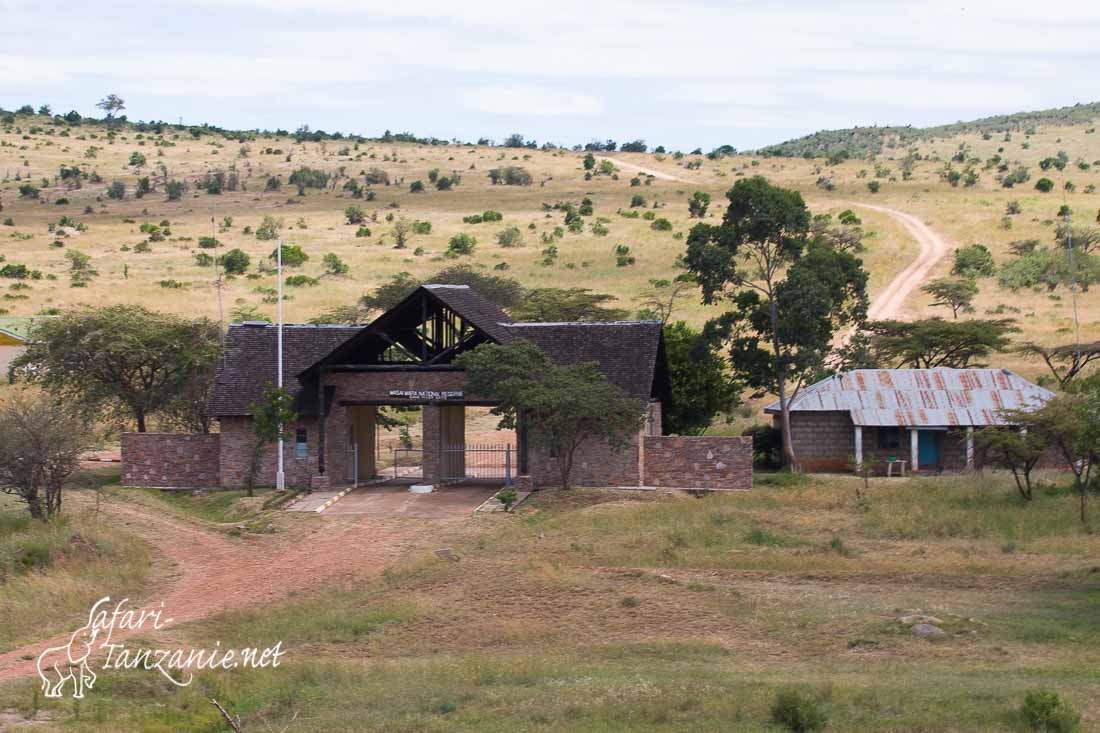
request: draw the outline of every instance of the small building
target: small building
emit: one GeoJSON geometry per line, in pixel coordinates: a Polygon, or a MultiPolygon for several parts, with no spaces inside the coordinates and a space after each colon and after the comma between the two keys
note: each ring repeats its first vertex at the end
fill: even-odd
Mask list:
{"type": "Polygon", "coordinates": [[[32,319],[28,318],[6,317],[0,319],[0,378],[6,378],[8,372],[12,362],[25,350],[32,319]]]}
{"type": "MultiPolygon", "coordinates": [[[[491,408],[496,404],[489,397],[470,393],[464,370],[453,362],[456,356],[485,344],[530,340],[558,364],[596,362],[607,380],[638,400],[648,417],[625,450],[614,451],[603,441],[586,442],[575,457],[572,480],[577,486],[669,487],[726,489],[752,487],[750,438],[663,436],[662,409],[672,395],[660,322],[514,322],[503,309],[465,286],[425,284],[367,326],[294,324],[283,327],[284,385],[293,397],[297,421],[283,452],[287,485],[314,488],[372,480],[390,475],[438,485],[490,476],[477,464],[495,451],[507,474],[540,486],[560,484],[556,459],[547,448],[528,444],[529,426],[521,416],[512,441],[498,446],[466,444],[467,408],[491,408]],[[420,410],[421,444],[386,453],[378,450],[381,409],[389,406],[420,410]],[[415,472],[398,472],[401,457],[413,452],[415,472]]],[[[251,412],[267,386],[276,383],[278,328],[266,322],[230,325],[207,412],[219,422],[217,435],[124,434],[122,446],[123,485],[241,487],[247,480],[254,441],[251,412]]],[[[276,450],[268,450],[257,475],[259,484],[275,484],[276,450]]]]}
{"type": "MultiPolygon", "coordinates": [[[[791,436],[795,455],[804,471],[845,471],[869,457],[886,461],[906,461],[910,470],[956,470],[974,467],[974,431],[984,427],[1005,425],[1003,411],[1038,407],[1054,395],[1049,391],[1030,382],[1007,369],[982,368],[964,369],[885,369],[855,370],[837,374],[798,391],[790,405],[791,436]]],[[[780,403],[774,402],[765,408],[779,426],[780,403]]]]}

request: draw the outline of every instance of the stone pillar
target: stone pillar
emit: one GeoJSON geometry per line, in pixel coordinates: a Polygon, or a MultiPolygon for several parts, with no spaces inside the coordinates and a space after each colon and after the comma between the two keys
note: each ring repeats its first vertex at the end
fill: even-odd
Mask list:
{"type": "Polygon", "coordinates": [[[972,426],[967,426],[965,430],[966,462],[966,466],[968,470],[974,470],[974,465],[975,452],[974,449],[974,430],[972,426]]]}
{"type": "Polygon", "coordinates": [[[441,478],[442,464],[442,421],[441,408],[437,405],[425,404],[422,409],[422,428],[423,434],[422,449],[422,460],[423,482],[434,484],[441,478]]]}
{"type": "Polygon", "coordinates": [[[856,468],[857,472],[862,470],[863,454],[862,425],[854,425],[854,431],[855,449],[854,453],[855,457],[856,468]]]}
{"type": "Polygon", "coordinates": [[[909,428],[911,455],[911,459],[910,466],[912,471],[917,471],[919,467],[918,454],[919,456],[919,430],[913,427],[909,428]]]}

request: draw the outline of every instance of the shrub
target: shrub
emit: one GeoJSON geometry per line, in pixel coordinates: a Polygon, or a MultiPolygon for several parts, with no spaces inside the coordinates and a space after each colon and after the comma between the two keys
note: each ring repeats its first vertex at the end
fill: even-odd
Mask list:
{"type": "Polygon", "coordinates": [[[423,182],[419,180],[411,182],[409,189],[411,193],[420,193],[424,192],[425,188],[423,182]]]}
{"type": "Polygon", "coordinates": [[[523,245],[523,237],[519,228],[515,226],[510,226],[500,231],[497,235],[498,244],[503,247],[518,247],[523,245]]]}
{"type": "Polygon", "coordinates": [[[811,733],[823,730],[827,722],[827,716],[816,701],[794,690],[788,689],[779,692],[771,709],[771,718],[773,722],[795,733],[811,733]]]}
{"type": "Polygon", "coordinates": [[[449,240],[448,247],[444,254],[448,257],[467,256],[472,254],[476,245],[476,238],[464,233],[461,233],[454,236],[449,240]]]}
{"type": "Polygon", "coordinates": [[[1061,699],[1058,693],[1052,691],[1036,690],[1027,693],[1020,712],[1025,721],[1031,730],[1046,733],[1072,733],[1079,730],[1080,716],[1066,703],[1061,699]]]}
{"type": "Polygon", "coordinates": [[[646,203],[645,197],[640,194],[634,194],[631,199],[630,206],[631,208],[635,208],[644,207],[646,203]]]}
{"type": "Polygon", "coordinates": [[[212,236],[200,236],[197,243],[200,248],[205,249],[214,249],[220,245],[220,241],[212,236]]]}
{"type": "Polygon", "coordinates": [[[290,287],[311,287],[319,284],[319,280],[316,278],[301,274],[286,276],[284,283],[290,287]]]}
{"type": "Polygon", "coordinates": [[[491,169],[488,174],[492,184],[519,185],[524,186],[532,184],[533,179],[530,173],[524,168],[517,166],[507,166],[507,167],[491,169]]]}
{"type": "Polygon", "coordinates": [[[141,167],[146,165],[147,160],[144,154],[134,151],[129,158],[129,165],[132,167],[141,167]]]}
{"type": "Polygon", "coordinates": [[[961,277],[970,278],[992,276],[995,271],[995,265],[992,254],[984,244],[975,243],[956,250],[954,254],[954,263],[952,269],[952,274],[961,277]]]}
{"type": "Polygon", "coordinates": [[[351,204],[345,210],[346,223],[354,225],[361,224],[365,219],[365,212],[359,205],[351,204]]]}
{"type": "Polygon", "coordinates": [[[326,253],[321,260],[327,274],[336,275],[346,275],[349,271],[349,266],[344,262],[334,253],[326,253]]]}
{"type": "Polygon", "coordinates": [[[1048,178],[1044,177],[1039,179],[1038,179],[1035,185],[1035,189],[1043,193],[1047,193],[1054,189],[1054,182],[1048,178]]]}
{"type": "Polygon", "coordinates": [[[372,232],[370,228],[364,225],[360,225],[354,235],[358,238],[363,238],[372,236],[372,232]]]}
{"type": "Polygon", "coordinates": [[[671,231],[673,227],[670,221],[664,218],[655,218],[651,224],[651,229],[658,231],[671,231]]]}
{"type": "Polygon", "coordinates": [[[711,201],[711,195],[704,192],[696,191],[688,201],[689,216],[695,218],[702,218],[706,216],[706,213],[711,201]]]}
{"type": "Polygon", "coordinates": [[[616,258],[616,267],[623,267],[635,264],[635,257],[630,254],[630,247],[627,245],[621,244],[616,246],[614,251],[616,258]]]}
{"type": "Polygon", "coordinates": [[[273,240],[277,238],[283,224],[281,219],[277,220],[269,215],[263,217],[261,224],[256,228],[255,235],[257,240],[273,240]]]}
{"type": "Polygon", "coordinates": [[[250,256],[239,248],[234,248],[221,257],[221,263],[223,268],[226,273],[236,275],[245,273],[250,265],[250,256]]]}
{"type": "MultiPolygon", "coordinates": [[[[294,245],[282,244],[282,262],[284,266],[297,267],[305,263],[309,258],[299,245],[294,245]]],[[[277,260],[278,254],[278,247],[268,256],[273,261],[277,260]]]]}
{"type": "Polygon", "coordinates": [[[303,166],[294,171],[287,180],[290,184],[298,186],[300,193],[304,192],[305,188],[325,189],[331,176],[323,170],[303,166]]]}
{"type": "Polygon", "coordinates": [[[881,188],[880,182],[876,180],[872,180],[867,182],[867,187],[870,193],[875,194],[879,192],[881,188]]]}
{"type": "Polygon", "coordinates": [[[108,198],[116,200],[121,200],[125,198],[126,188],[124,182],[120,180],[115,180],[110,185],[107,192],[108,198]]]}

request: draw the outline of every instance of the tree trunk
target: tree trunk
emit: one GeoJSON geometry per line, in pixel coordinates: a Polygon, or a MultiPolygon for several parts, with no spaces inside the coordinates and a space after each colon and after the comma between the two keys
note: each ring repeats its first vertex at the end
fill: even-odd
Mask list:
{"type": "Polygon", "coordinates": [[[789,404],[786,395],[786,382],[785,367],[782,363],[778,330],[778,309],[774,295],[770,295],[770,302],[769,306],[773,349],[777,363],[777,383],[780,401],[780,414],[783,461],[791,471],[800,472],[793,446],[793,442],[791,436],[789,404]]]}
{"type": "Polygon", "coordinates": [[[140,433],[146,433],[146,425],[145,414],[144,410],[137,410],[135,414],[137,425],[137,431],[140,433]]]}

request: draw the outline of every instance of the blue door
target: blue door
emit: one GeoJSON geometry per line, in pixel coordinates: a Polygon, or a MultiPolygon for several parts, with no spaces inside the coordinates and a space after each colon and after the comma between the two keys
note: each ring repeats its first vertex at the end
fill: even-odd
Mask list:
{"type": "Polygon", "coordinates": [[[940,464],[939,433],[934,431],[923,431],[918,431],[918,459],[920,468],[933,467],[938,467],[940,464]]]}

